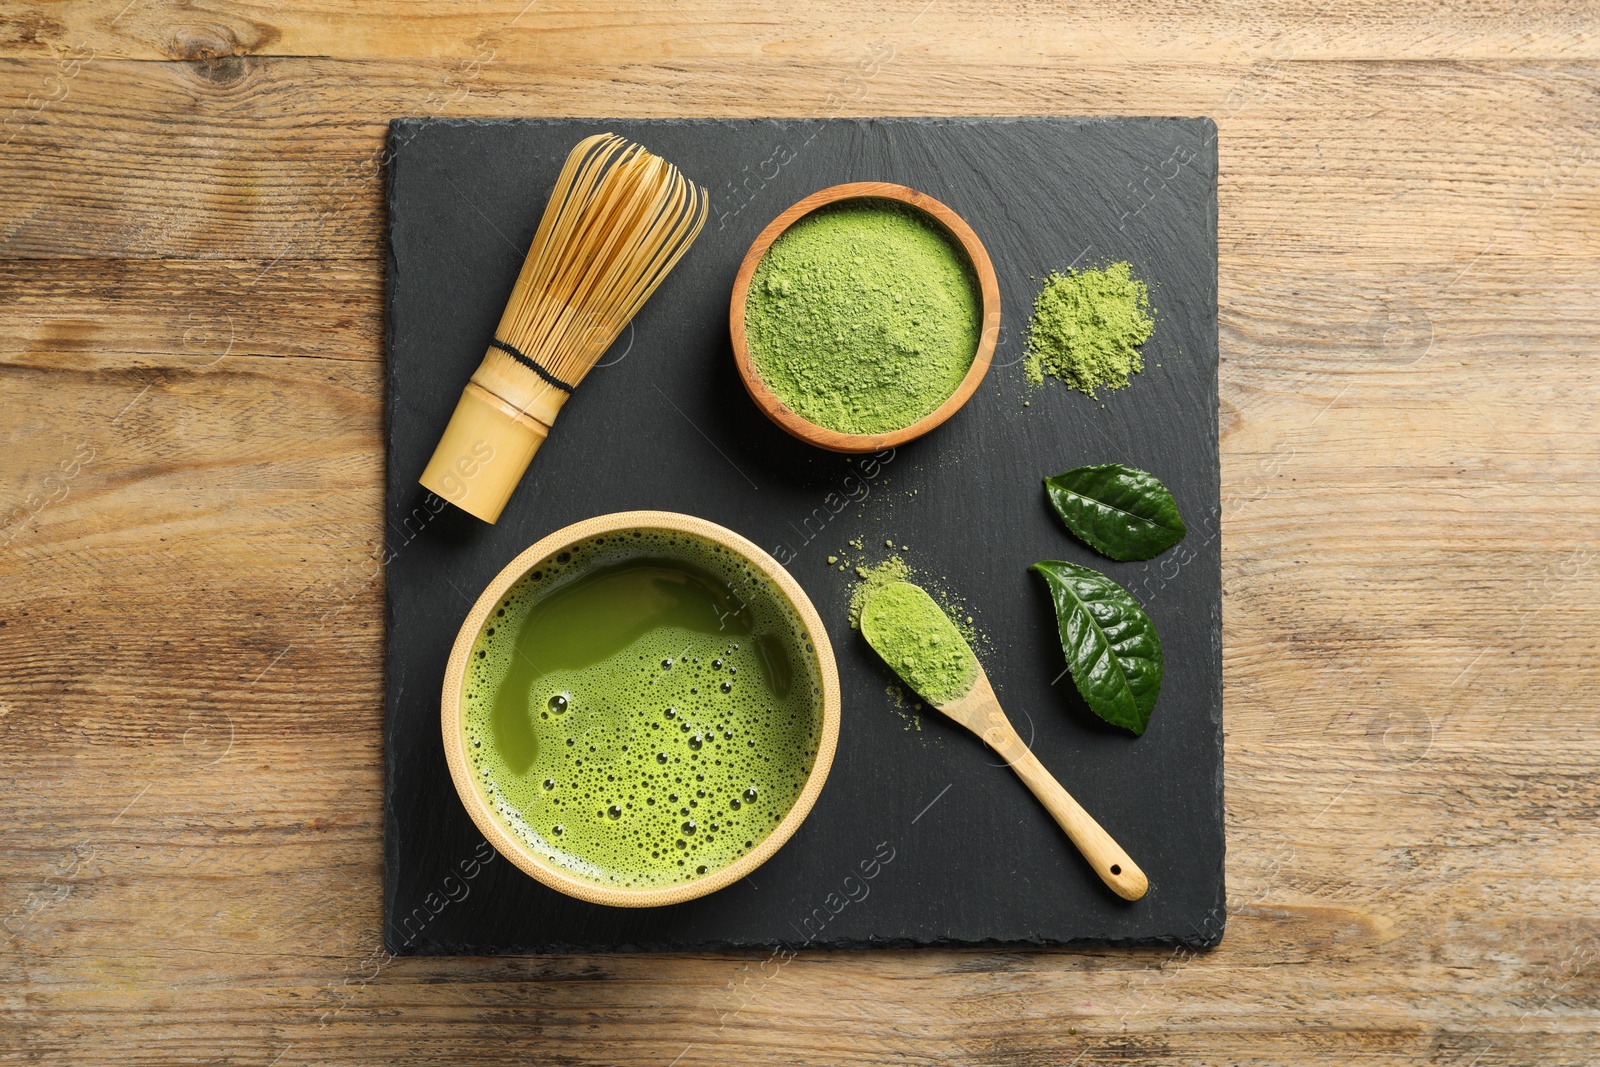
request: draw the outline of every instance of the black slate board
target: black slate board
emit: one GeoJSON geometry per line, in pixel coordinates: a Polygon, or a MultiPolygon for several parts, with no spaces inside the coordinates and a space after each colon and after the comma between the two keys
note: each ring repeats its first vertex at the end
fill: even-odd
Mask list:
{"type": "Polygon", "coordinates": [[[391,952],[427,954],[877,945],[1219,942],[1224,922],[1217,379],[1215,126],[1207,119],[882,120],[802,121],[397,120],[391,127],[389,188],[385,936],[391,952]],[[447,651],[474,597],[508,560],[539,537],[586,516],[639,507],[695,513],[743,533],[788,563],[824,616],[838,656],[844,704],[838,755],[818,804],[795,836],[749,880],[678,907],[636,910],[587,905],[552,892],[491,853],[455,796],[440,743],[438,698],[447,651]],[[802,446],[762,418],[737,382],[726,328],[731,282],[750,241],[775,214],[817,188],[852,180],[891,180],[929,192],[964,216],[984,241],[999,274],[1004,323],[995,366],[971,402],[941,429],[887,457],[850,459],[802,446]],[[562,159],[580,137],[606,129],[642,142],[712,191],[712,215],[699,241],[573,398],[497,526],[487,526],[428,496],[416,480],[496,324],[562,159]],[[889,676],[845,619],[849,576],[824,562],[858,536],[875,561],[891,539],[921,574],[964,598],[988,643],[978,649],[1003,703],[1041,759],[1144,867],[1153,885],[1145,900],[1128,905],[1105,889],[1039,805],[978,740],[934,715],[915,722],[885,695],[889,676]],[[1133,386],[1095,402],[1056,383],[1029,393],[1020,366],[1023,333],[1038,281],[1048,270],[1126,259],[1150,285],[1159,322],[1133,386]],[[1043,582],[1026,567],[1043,558],[1069,559],[1108,572],[1142,599],[1165,640],[1166,680],[1148,732],[1138,740],[1093,718],[1067,678],[1043,582]],[[1152,563],[1117,563],[1097,557],[1070,538],[1047,507],[1040,478],[1076,465],[1120,460],[1156,473],[1170,487],[1191,527],[1187,540],[1152,563]]]}

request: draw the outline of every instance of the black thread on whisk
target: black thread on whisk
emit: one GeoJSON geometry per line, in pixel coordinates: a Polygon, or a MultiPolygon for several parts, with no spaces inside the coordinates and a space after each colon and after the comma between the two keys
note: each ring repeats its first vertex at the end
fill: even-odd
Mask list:
{"type": "Polygon", "coordinates": [[[569,394],[573,393],[574,387],[557,378],[546,370],[538,363],[513,346],[494,337],[490,342],[490,347],[497,349],[509,355],[523,365],[534,371],[545,382],[569,394]]]}

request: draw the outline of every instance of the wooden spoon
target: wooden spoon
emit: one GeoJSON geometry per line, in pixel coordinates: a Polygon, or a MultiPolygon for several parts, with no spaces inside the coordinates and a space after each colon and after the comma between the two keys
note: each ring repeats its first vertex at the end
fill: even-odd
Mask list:
{"type": "Polygon", "coordinates": [[[863,606],[860,619],[862,634],[892,669],[936,709],[974,733],[1005,760],[1049,812],[1109,888],[1121,897],[1134,902],[1147,893],[1149,879],[1128,855],[1050,773],[1022,741],[999,704],[984,670],[959,632],[927,593],[911,583],[892,583],[875,592],[863,606]],[[971,683],[956,696],[935,687],[949,680],[952,663],[959,673],[961,653],[970,660],[971,683]],[[872,609],[891,590],[895,611],[872,609]],[[929,671],[930,659],[944,657],[942,678],[929,671]]]}

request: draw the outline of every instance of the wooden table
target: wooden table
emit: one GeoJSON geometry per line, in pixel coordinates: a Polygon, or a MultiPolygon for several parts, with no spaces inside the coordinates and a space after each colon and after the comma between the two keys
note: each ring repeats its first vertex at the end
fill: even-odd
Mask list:
{"type": "MultiPolygon", "coordinates": [[[[1597,217],[1600,17],[1592,5],[1188,4],[856,0],[842,4],[485,2],[314,4],[18,3],[0,15],[0,273],[0,741],[0,1058],[33,1063],[679,1063],[1593,1064],[1600,1055],[1600,665],[1597,217]],[[945,114],[1210,114],[1220,124],[1222,376],[1230,925],[1218,950],[804,952],[780,966],[759,955],[392,960],[380,945],[382,139],[392,116],[945,114]]],[[[742,175],[712,193],[732,204],[742,175]]]]}

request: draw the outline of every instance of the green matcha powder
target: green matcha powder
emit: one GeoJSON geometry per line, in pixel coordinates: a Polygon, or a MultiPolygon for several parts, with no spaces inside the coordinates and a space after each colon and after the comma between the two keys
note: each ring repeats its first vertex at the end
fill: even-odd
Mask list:
{"type": "Polygon", "coordinates": [[[860,628],[871,646],[898,675],[920,695],[935,705],[948,703],[970,692],[979,670],[976,658],[952,621],[924,589],[905,581],[890,581],[868,594],[860,614],[860,628]]]}
{"type": "Polygon", "coordinates": [[[1146,283],[1132,276],[1130,264],[1120,261],[1099,269],[1050,274],[1035,302],[1026,350],[1025,370],[1030,384],[1039,385],[1048,373],[1094,398],[1101,386],[1114,390],[1128,386],[1130,375],[1145,368],[1138,348],[1151,336],[1154,326],[1146,283]]]}
{"type": "Polygon", "coordinates": [[[956,390],[973,362],[980,334],[981,312],[976,281],[965,256],[949,235],[920,212],[885,201],[864,200],[818,210],[790,226],[769,248],[752,277],[745,310],[746,345],[758,374],[785,405],[810,422],[839,432],[864,434],[888,432],[908,426],[934,410],[956,390]]]}

